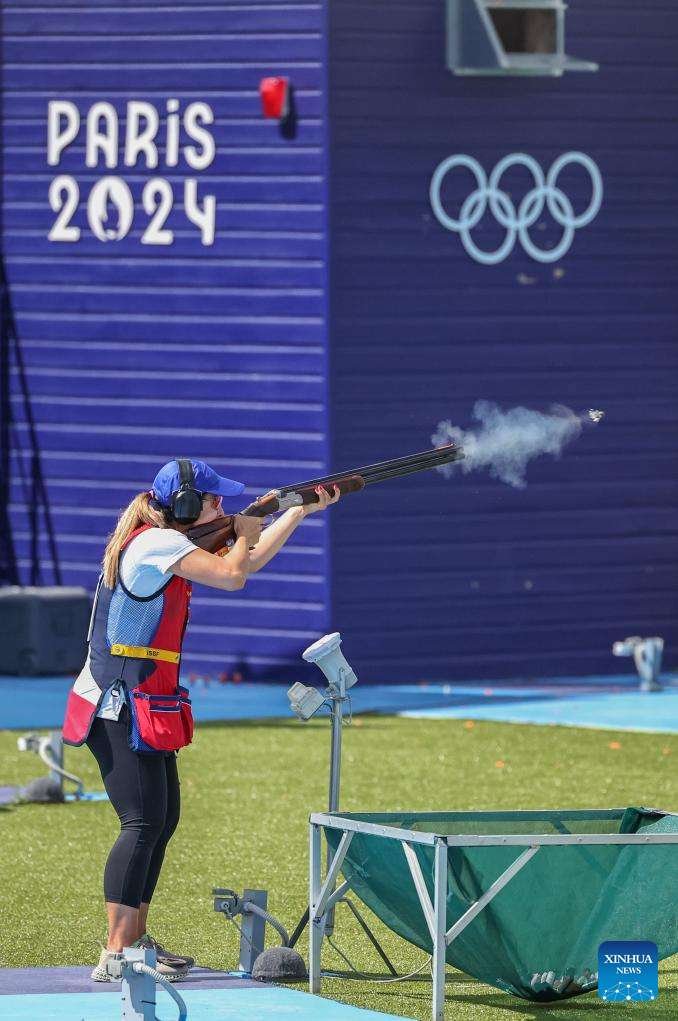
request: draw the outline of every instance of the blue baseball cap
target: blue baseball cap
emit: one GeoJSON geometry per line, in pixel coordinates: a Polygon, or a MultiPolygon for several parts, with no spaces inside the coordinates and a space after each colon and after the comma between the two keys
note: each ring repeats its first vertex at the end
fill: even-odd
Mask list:
{"type": "MultiPolygon", "coordinates": [[[[219,495],[227,497],[234,497],[242,494],[245,488],[245,484],[221,476],[203,461],[190,459],[193,467],[195,488],[201,492],[219,495]]],[[[163,466],[157,474],[153,482],[152,491],[154,497],[161,505],[170,506],[172,494],[178,491],[181,485],[179,468],[177,460],[172,460],[163,466]]]]}

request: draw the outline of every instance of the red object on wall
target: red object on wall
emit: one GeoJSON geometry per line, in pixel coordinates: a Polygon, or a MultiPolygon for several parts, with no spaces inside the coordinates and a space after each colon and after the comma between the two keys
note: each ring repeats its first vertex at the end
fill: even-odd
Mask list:
{"type": "Polygon", "coordinates": [[[284,77],[268,77],[261,80],[259,89],[262,105],[262,111],[265,117],[281,120],[285,119],[289,113],[289,80],[284,77]]]}

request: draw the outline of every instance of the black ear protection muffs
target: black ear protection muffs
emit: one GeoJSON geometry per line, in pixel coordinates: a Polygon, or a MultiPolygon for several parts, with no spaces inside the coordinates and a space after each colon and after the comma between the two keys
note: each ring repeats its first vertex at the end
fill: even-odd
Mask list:
{"type": "Polygon", "coordinates": [[[179,476],[180,488],[172,494],[170,505],[171,517],[180,524],[185,525],[195,523],[202,511],[202,493],[195,488],[195,478],[192,462],[187,459],[176,459],[179,469],[179,476]]]}

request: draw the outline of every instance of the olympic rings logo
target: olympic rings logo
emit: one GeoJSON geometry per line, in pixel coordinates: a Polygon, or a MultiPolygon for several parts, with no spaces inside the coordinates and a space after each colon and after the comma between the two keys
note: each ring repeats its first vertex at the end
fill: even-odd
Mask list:
{"type": "Polygon", "coordinates": [[[430,200],[435,217],[445,229],[459,233],[467,253],[478,262],[487,265],[497,265],[511,253],[518,237],[527,254],[539,262],[550,263],[559,260],[571,247],[575,230],[590,223],[599,211],[604,196],[601,172],[592,158],[581,152],[571,151],[555,159],[546,176],[537,161],[525,153],[515,153],[502,158],[490,173],[489,181],[482,166],[472,157],[462,154],[453,155],[442,161],[433,174],[430,185],[430,200]],[[451,217],[443,207],[440,195],[444,177],[457,167],[467,168],[474,175],[477,187],[463,202],[458,219],[451,217]],[[592,185],[591,199],[585,211],[576,216],[570,199],[557,185],[559,174],[569,164],[579,164],[589,172],[592,185]],[[480,249],[470,234],[486,212],[488,204],[494,217],[507,232],[504,241],[496,250],[490,252],[480,249]],[[532,175],[535,185],[520,201],[517,211],[511,197],[499,187],[502,176],[512,166],[524,166],[532,175]],[[545,205],[553,218],[563,229],[562,237],[554,248],[546,250],[539,248],[530,237],[529,230],[543,213],[545,205]]]}

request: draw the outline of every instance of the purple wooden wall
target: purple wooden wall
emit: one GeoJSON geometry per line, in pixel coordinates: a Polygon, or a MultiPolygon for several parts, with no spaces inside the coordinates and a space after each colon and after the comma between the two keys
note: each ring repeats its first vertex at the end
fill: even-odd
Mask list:
{"type": "MultiPolygon", "coordinates": [[[[66,5],[48,0],[37,5],[10,2],[4,6],[4,251],[18,333],[25,359],[65,582],[94,586],[102,546],[118,511],[137,490],[148,488],[158,467],[173,456],[191,454],[246,482],[248,499],[277,484],[322,474],[326,466],[325,44],[323,3],[180,2],[172,5],[87,2],[66,5]],[[204,170],[189,167],[183,147],[194,143],[182,124],[178,165],[166,166],[167,100],[179,99],[181,116],[192,102],[210,106],[215,156],[204,170]],[[89,225],[86,205],[91,189],[106,175],[121,177],[134,199],[134,220],[126,238],[99,241],[89,225]],[[123,143],[129,99],[152,103],[160,113],[159,166],[124,166],[123,143]],[[109,102],[120,117],[116,167],[86,166],[84,118],[93,103],[109,102]],[[287,74],[295,85],[299,119],[296,138],[282,138],[276,123],[262,118],[258,90],[261,77],[287,74]],[[83,127],[55,166],[47,165],[47,112],[49,100],[70,100],[82,115],[83,127]],[[82,230],[78,241],[48,240],[56,216],[49,203],[49,185],[59,174],[73,177],[81,193],[72,224],[82,230]],[[170,184],[174,201],[163,228],[174,231],[171,244],[143,243],[150,217],[142,205],[144,187],[157,176],[170,184]],[[195,179],[200,205],[208,194],[216,198],[216,236],[203,245],[199,228],[185,215],[185,180],[195,179]]],[[[302,526],[283,554],[241,594],[196,592],[186,654],[187,668],[215,673],[237,667],[253,677],[297,673],[298,651],[328,626],[326,523],[316,518],[302,526]]],[[[24,578],[30,550],[19,458],[14,461],[14,537],[24,578]]],[[[25,421],[15,386],[18,440],[26,448],[25,421]]],[[[104,227],[118,224],[118,214],[109,201],[104,227]]]]}
{"type": "MultiPolygon", "coordinates": [[[[422,476],[373,490],[348,504],[332,523],[334,626],[345,632],[366,680],[584,674],[633,669],[610,655],[611,641],[636,633],[666,636],[668,665],[676,665],[678,553],[676,451],[678,442],[677,301],[678,142],[675,130],[677,10],[664,2],[573,1],[567,13],[567,48],[573,55],[599,62],[600,72],[551,78],[456,78],[445,69],[443,4],[437,0],[375,4],[334,0],[330,17],[331,219],[331,427],[333,463],[344,465],[422,449],[441,418],[467,425],[476,398],[543,409],[553,402],[607,409],[607,422],[555,461],[546,457],[529,468],[527,489],[516,491],[480,473],[449,482],[422,476]],[[433,171],[450,154],[470,154],[489,172],[506,154],[528,153],[547,171],[559,154],[584,151],[599,166],[605,188],[602,209],[557,263],[543,264],[529,257],[519,244],[498,266],[483,266],[466,254],[458,234],[443,229],[432,213],[428,190],[433,171]]],[[[589,202],[590,182],[582,168],[568,167],[557,180],[578,214],[589,202]]],[[[459,169],[449,177],[445,201],[453,212],[473,190],[472,175],[459,169]]],[[[488,212],[472,235],[488,251],[500,244],[506,234],[488,212]]],[[[530,234],[547,251],[558,242],[562,229],[545,212],[530,234]]],[[[532,185],[527,170],[512,169],[501,183],[518,203],[532,185]]]]}

